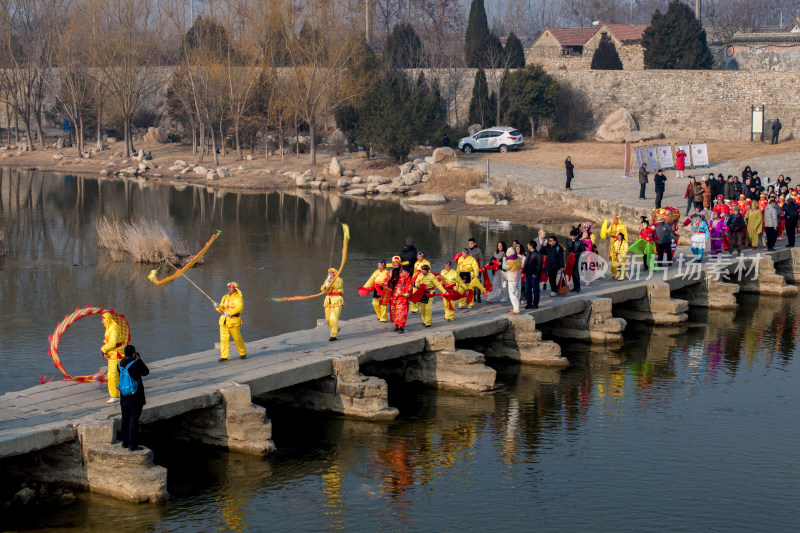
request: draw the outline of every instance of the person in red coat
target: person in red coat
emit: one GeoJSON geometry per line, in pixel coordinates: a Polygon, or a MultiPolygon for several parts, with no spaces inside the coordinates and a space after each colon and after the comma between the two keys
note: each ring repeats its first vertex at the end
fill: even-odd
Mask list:
{"type": "Polygon", "coordinates": [[[411,276],[405,270],[401,268],[401,258],[395,255],[392,259],[392,269],[391,274],[387,282],[387,287],[381,300],[381,305],[389,305],[391,321],[395,324],[395,331],[399,333],[404,333],[404,328],[406,324],[408,312],[408,299],[411,294],[412,290],[411,276]]]}
{"type": "Polygon", "coordinates": [[[680,178],[684,177],[685,164],[685,160],[687,155],[686,152],[679,148],[676,153],[675,158],[676,156],[676,178],[680,178]]]}

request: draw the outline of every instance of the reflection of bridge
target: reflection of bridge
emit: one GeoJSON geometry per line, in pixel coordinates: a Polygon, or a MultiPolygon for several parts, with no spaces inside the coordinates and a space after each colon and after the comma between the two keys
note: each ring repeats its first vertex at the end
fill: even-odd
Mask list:
{"type": "MultiPolygon", "coordinates": [[[[544,298],[540,309],[517,316],[504,314],[506,308],[488,304],[457,314],[456,323],[435,322],[432,328],[423,328],[414,317],[405,335],[398,335],[385,325],[377,327],[373,315],[343,322],[340,341],[329,344],[324,328],[295,332],[248,343],[249,358],[217,364],[217,349],[153,362],[146,383],[148,402],[141,419],[148,435],[160,439],[193,440],[251,454],[264,454],[273,450],[271,425],[264,408],[253,404],[253,399],[286,402],[318,410],[373,420],[393,420],[398,411],[388,405],[386,376],[392,375],[438,388],[480,393],[493,389],[496,371],[485,365],[485,357],[558,367],[568,364],[557,343],[542,340],[538,327],[550,336],[599,344],[620,344],[627,320],[665,326],[686,322],[689,305],[714,309],[736,308],[736,292],[794,296],[798,289],[785,283],[799,279],[796,264],[799,251],[787,249],[758,256],[746,256],[742,264],[751,277],[727,283],[706,277],[708,266],[697,280],[673,272],[642,281],[594,283],[583,295],[564,298],[544,298]]],[[[8,475],[70,485],[140,502],[166,499],[166,470],[154,464],[151,450],[129,453],[114,443],[119,408],[105,406],[105,386],[56,382],[0,396],[0,468],[8,475]]]]}

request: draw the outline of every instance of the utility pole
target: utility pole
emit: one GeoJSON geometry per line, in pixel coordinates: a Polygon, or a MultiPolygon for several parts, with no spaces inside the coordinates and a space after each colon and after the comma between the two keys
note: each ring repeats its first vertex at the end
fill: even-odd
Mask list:
{"type": "Polygon", "coordinates": [[[370,0],[365,0],[365,33],[367,45],[371,47],[370,30],[370,0]]]}

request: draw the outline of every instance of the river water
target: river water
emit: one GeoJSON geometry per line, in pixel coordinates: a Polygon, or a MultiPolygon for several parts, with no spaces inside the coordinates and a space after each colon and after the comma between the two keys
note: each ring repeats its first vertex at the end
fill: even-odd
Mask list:
{"type": "MultiPolygon", "coordinates": [[[[0,510],[0,530],[112,531],[385,531],[559,531],[569,528],[606,531],[795,531],[800,514],[796,496],[800,487],[799,369],[796,342],[800,329],[800,299],[741,298],[737,312],[691,312],[690,323],[678,328],[628,328],[629,343],[616,350],[563,343],[564,352],[574,364],[562,371],[515,365],[497,367],[501,391],[483,396],[448,395],[390,382],[390,404],[399,408],[401,417],[391,425],[360,422],[267,405],[279,452],[264,459],[199,447],[153,443],[157,462],[168,467],[171,500],[163,505],[134,505],[87,493],[70,505],[0,510]]],[[[8,174],[2,175],[2,223],[12,256],[0,264],[0,290],[4,304],[0,335],[5,390],[27,386],[32,373],[46,371],[45,345],[49,328],[77,304],[115,305],[127,312],[140,343],[155,355],[176,355],[207,347],[216,338],[215,315],[192,288],[175,282],[161,289],[146,282],[147,267],[108,263],[95,248],[92,222],[99,212],[128,213],[116,203],[126,196],[121,182],[103,182],[103,197],[88,198],[98,182],[85,179],[84,206],[75,213],[74,180],[44,175],[41,190],[31,201],[9,204],[8,174]]],[[[186,240],[204,241],[217,226],[224,232],[204,266],[191,272],[200,287],[220,287],[232,277],[242,284],[248,306],[250,339],[312,324],[321,313],[316,302],[303,308],[261,301],[263,296],[307,293],[319,284],[329,261],[333,222],[339,216],[354,228],[347,279],[367,278],[374,258],[393,254],[407,233],[428,239],[422,246],[436,260],[450,253],[450,242],[484,227],[462,219],[437,226],[436,217],[404,211],[393,204],[372,205],[311,195],[302,197],[282,195],[217,195],[129,185],[126,203],[186,240]],[[207,204],[204,215],[191,206],[202,197],[207,204]]],[[[368,304],[352,296],[348,313],[368,313],[368,304]]],[[[71,336],[102,336],[100,326],[92,325],[71,336]]],[[[97,366],[90,353],[80,364],[75,350],[76,366],[97,366]]]]}

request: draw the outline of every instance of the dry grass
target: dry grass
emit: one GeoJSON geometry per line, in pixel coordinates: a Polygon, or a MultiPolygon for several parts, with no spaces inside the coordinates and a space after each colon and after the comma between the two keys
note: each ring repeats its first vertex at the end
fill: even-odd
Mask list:
{"type": "Polygon", "coordinates": [[[423,189],[425,193],[439,193],[449,197],[459,196],[463,196],[468,190],[477,188],[484,184],[486,179],[485,173],[474,168],[470,167],[461,167],[447,170],[437,165],[430,174],[428,182],[424,185],[423,189]]]}
{"type": "Polygon", "coordinates": [[[168,261],[174,265],[178,265],[188,254],[185,243],[173,244],[163,227],[156,223],[138,219],[128,222],[102,217],[97,220],[96,227],[98,245],[107,251],[114,261],[132,261],[141,263],[158,264],[168,261]]]}

